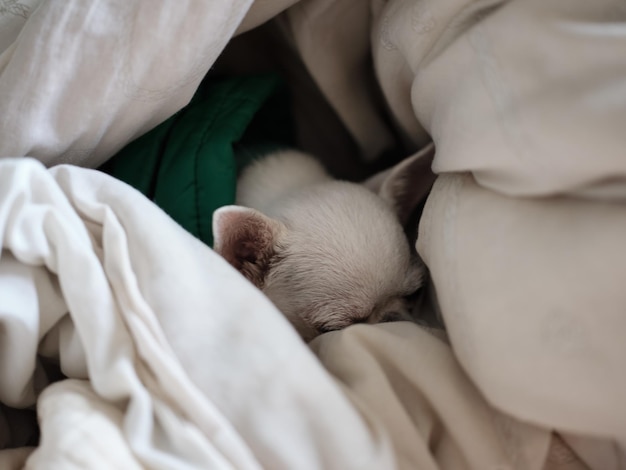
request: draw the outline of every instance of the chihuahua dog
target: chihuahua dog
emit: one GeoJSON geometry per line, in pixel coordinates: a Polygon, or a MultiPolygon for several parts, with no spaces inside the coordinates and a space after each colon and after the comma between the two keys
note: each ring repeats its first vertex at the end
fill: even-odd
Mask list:
{"type": "Polygon", "coordinates": [[[288,319],[306,342],[322,333],[343,328],[355,323],[373,323],[410,318],[408,299],[422,286],[425,269],[411,249],[403,228],[415,206],[426,196],[434,180],[430,167],[434,150],[432,144],[417,154],[360,184],[333,179],[316,159],[300,152],[288,150],[268,155],[247,167],[239,178],[237,192],[237,205],[219,208],[213,215],[214,249],[264,293],[288,319]]]}

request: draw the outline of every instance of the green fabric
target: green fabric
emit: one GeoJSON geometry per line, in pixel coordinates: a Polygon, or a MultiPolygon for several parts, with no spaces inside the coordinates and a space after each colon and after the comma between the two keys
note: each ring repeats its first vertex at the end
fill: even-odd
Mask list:
{"type": "Polygon", "coordinates": [[[219,207],[235,203],[237,171],[258,155],[279,147],[292,145],[292,129],[290,125],[288,98],[279,78],[274,75],[257,76],[205,81],[187,106],[169,119],[129,144],[99,169],[128,183],[150,198],[183,227],[208,245],[213,243],[211,224],[213,211],[219,207]]]}

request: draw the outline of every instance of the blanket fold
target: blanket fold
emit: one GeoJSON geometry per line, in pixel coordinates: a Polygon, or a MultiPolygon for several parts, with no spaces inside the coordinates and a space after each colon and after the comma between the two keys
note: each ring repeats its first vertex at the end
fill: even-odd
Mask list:
{"type": "MultiPolygon", "coordinates": [[[[87,378],[98,399],[117,408],[124,418],[122,433],[140,464],[155,468],[189,465],[205,468],[226,463],[234,468],[291,468],[302,464],[303,452],[312,458],[306,465],[315,468],[317,456],[334,455],[336,468],[349,468],[353,453],[338,447],[349,428],[352,441],[364,450],[371,438],[358,415],[280,314],[226,262],[185,231],[135,190],[99,172],[60,166],[49,172],[40,164],[28,159],[0,161],[0,237],[3,247],[1,264],[14,280],[42,298],[39,304],[22,289],[8,290],[1,322],[11,324],[13,318],[30,319],[16,344],[13,328],[1,347],[11,346],[0,382],[0,396],[15,406],[31,406],[39,389],[32,381],[39,338],[49,335],[58,340],[60,368],[70,377],[87,378]],[[310,434],[328,433],[328,418],[342,414],[342,424],[331,432],[328,439],[312,440],[310,434]],[[294,410],[309,417],[298,419],[302,432],[293,434],[294,410]],[[286,433],[292,435],[289,449],[276,444],[286,433]],[[328,411],[321,415],[313,404],[322,399],[328,411]],[[34,277],[52,284],[56,275],[58,288],[36,284],[34,277]],[[27,266],[23,269],[16,268],[14,259],[27,266]],[[264,427],[271,416],[272,427],[264,427]]],[[[388,452],[369,455],[373,466],[384,465],[388,452]]],[[[44,462],[37,454],[55,449],[47,443],[32,459],[44,462]]],[[[73,449],[56,448],[62,457],[70,458],[73,449]]]]}
{"type": "MultiPolygon", "coordinates": [[[[0,348],[7,353],[0,369],[0,401],[15,407],[37,406],[42,440],[26,461],[28,468],[106,467],[191,468],[322,468],[353,469],[410,468],[421,462],[429,468],[483,468],[502,464],[518,470],[542,470],[551,440],[550,429],[524,425],[491,408],[460,369],[447,344],[412,324],[357,327],[319,338],[312,347],[320,361],[267,299],[217,254],[187,232],[135,189],[101,172],[63,165],[48,170],[32,159],[0,160],[0,270],[4,295],[0,318],[0,348]],[[67,378],[36,374],[52,361],[56,361],[67,378]],[[459,428],[455,415],[463,415],[468,428],[459,428]],[[499,430],[504,424],[508,432],[503,439],[499,430]],[[482,429],[478,442],[474,429],[482,429]]],[[[11,453],[6,459],[24,456],[11,453]]]]}
{"type": "MultiPolygon", "coordinates": [[[[517,199],[499,195],[480,187],[469,174],[441,176],[435,184],[424,211],[418,239],[418,250],[430,269],[450,338],[460,362],[491,403],[507,413],[530,422],[579,435],[613,440],[618,444],[611,452],[623,453],[626,448],[626,415],[621,404],[626,388],[623,360],[626,354],[623,332],[626,328],[624,309],[626,299],[622,280],[626,278],[626,254],[620,247],[626,235],[626,209],[623,205],[562,198],[538,201],[517,199]]],[[[615,456],[608,455],[604,468],[615,456]]]]}
{"type": "Polygon", "coordinates": [[[24,24],[18,35],[6,35],[0,46],[0,106],[4,109],[20,109],[19,113],[0,113],[0,127],[9,139],[0,139],[0,156],[33,156],[50,166],[59,163],[74,163],[95,168],[133,139],[159,124],[188,103],[199,84],[246,14],[253,0],[207,2],[195,0],[182,0],[177,2],[134,0],[96,0],[91,2],[30,2],[24,13],[28,20],[18,15],[2,14],[14,24],[24,24]]]}
{"type": "MultiPolygon", "coordinates": [[[[0,447],[23,446],[0,454],[0,464],[66,468],[74,464],[160,468],[411,468],[560,468],[623,469],[626,453],[623,295],[626,179],[624,63],[626,10],[620,0],[523,0],[497,1],[449,0],[331,1],[327,0],[199,1],[106,0],[53,2],[25,0],[0,3],[0,359],[0,447]],[[366,159],[402,141],[408,151],[435,140],[434,170],[441,174],[428,200],[420,226],[418,249],[427,264],[450,337],[450,347],[413,326],[360,326],[322,337],[308,348],[274,307],[222,259],[133,188],[100,172],[57,163],[95,167],[185,106],[230,38],[292,5],[278,21],[291,35],[292,46],[366,159]],[[31,427],[35,407],[40,421],[41,441],[31,427]],[[108,453],[100,447],[99,438],[113,446],[108,453]],[[476,429],[486,441],[475,442],[476,429]]],[[[210,242],[206,223],[199,236],[210,242]]]]}

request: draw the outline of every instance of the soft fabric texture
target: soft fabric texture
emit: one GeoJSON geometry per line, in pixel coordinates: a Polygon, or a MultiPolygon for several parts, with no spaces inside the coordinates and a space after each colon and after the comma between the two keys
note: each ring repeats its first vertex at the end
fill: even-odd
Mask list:
{"type": "Polygon", "coordinates": [[[438,469],[495,462],[505,466],[612,470],[626,467],[623,348],[623,227],[625,116],[624,64],[626,8],[621,0],[522,0],[256,1],[232,1],[109,0],[50,2],[0,1],[0,157],[35,157],[48,166],[70,162],[93,168],[185,106],[232,35],[259,24],[290,6],[277,22],[363,155],[370,159],[401,141],[409,152],[435,140],[434,170],[443,175],[433,188],[420,227],[419,251],[427,262],[449,335],[450,348],[412,327],[359,327],[323,337],[312,346],[327,366],[327,372],[273,307],[214,253],[135,191],[101,173],[65,166],[48,170],[29,159],[3,160],[0,171],[0,322],[0,387],[2,443],[24,447],[0,452],[0,464],[43,466],[50,461],[65,469],[73,462],[167,468],[175,466],[233,468],[390,468],[417,461],[438,469]],[[19,416],[6,408],[36,407],[41,421],[41,442],[28,434],[32,412],[19,416]],[[507,416],[514,447],[494,437],[492,416],[507,416]],[[432,390],[455,382],[463,394],[432,390]],[[473,421],[457,422],[445,412],[449,408],[473,421]],[[77,434],[63,433],[70,425],[85,425],[77,434]],[[104,453],[94,436],[113,446],[104,453]],[[63,373],[70,379],[47,386],[63,373]]]}
{"type": "MultiPolygon", "coordinates": [[[[331,466],[337,468],[387,467],[392,455],[386,443],[378,444],[358,412],[330,379],[279,312],[220,257],[194,238],[135,190],[99,172],[59,166],[50,172],[31,160],[5,160],[0,163],[0,232],[2,241],[3,339],[0,400],[16,408],[33,405],[46,380],[36,354],[59,361],[62,372],[72,379],[90,379],[90,384],[60,384],[42,396],[39,418],[42,422],[42,447],[32,455],[33,462],[44,463],[50,458],[72,461],[73,455],[84,451],[71,436],[60,432],[77,419],[86,428],[83,432],[96,437],[102,429],[112,430],[111,440],[125,443],[141,464],[155,469],[183,465],[201,468],[315,468],[331,466]],[[86,422],[79,417],[86,411],[100,415],[86,422]],[[290,435],[287,447],[282,443],[290,435]]],[[[108,454],[111,459],[127,459],[116,451],[108,454]]]]}
{"type": "MultiPolygon", "coordinates": [[[[0,114],[0,127],[4,136],[11,135],[10,139],[0,139],[0,156],[34,156],[48,165],[62,162],[94,167],[102,163],[127,143],[166,119],[189,102],[199,84],[247,12],[252,0],[221,1],[183,0],[177,2],[136,0],[99,0],[87,2],[72,0],[60,2],[17,2],[26,6],[27,23],[0,45],[0,84],[1,108],[20,111],[0,114]]],[[[11,19],[11,24],[23,24],[23,16],[3,12],[2,17],[11,19]]]]}
{"type": "MultiPolygon", "coordinates": [[[[39,163],[26,159],[0,161],[0,237],[3,247],[0,266],[2,349],[0,373],[0,401],[14,407],[37,405],[42,440],[27,460],[27,468],[355,468],[482,468],[542,469],[550,443],[550,431],[515,421],[490,408],[460,368],[447,343],[413,325],[361,326],[321,337],[312,346],[322,363],[318,362],[280,313],[225,261],[174,223],[169,217],[132,188],[100,172],[65,165],[47,170],[39,163]],[[47,386],[54,362],[70,378],[47,386]]],[[[20,458],[13,452],[2,459],[20,458]]]]}
{"type": "Polygon", "coordinates": [[[618,248],[626,237],[626,209],[623,205],[558,198],[538,201],[517,199],[496,194],[480,187],[470,175],[446,175],[437,179],[425,208],[418,238],[418,250],[429,267],[450,337],[460,361],[478,386],[494,405],[512,415],[540,425],[548,424],[564,432],[614,440],[614,447],[598,468],[622,468],[626,441],[626,410],[620,404],[626,394],[626,375],[624,371],[626,317],[623,312],[626,299],[623,282],[626,277],[626,252],[618,248]]]}
{"type": "Polygon", "coordinates": [[[570,193],[592,197],[626,198],[626,162],[622,155],[626,140],[622,123],[626,121],[626,62],[614,59],[623,56],[626,45],[626,8],[622,0],[529,0],[423,0],[359,1],[308,0],[300,2],[286,12],[285,22],[310,71],[359,143],[373,149],[389,143],[389,126],[374,117],[379,110],[375,94],[364,90],[375,78],[367,64],[369,55],[373,55],[375,75],[393,117],[408,143],[421,148],[432,136],[438,150],[433,167],[437,173],[471,171],[482,186],[510,195],[533,196],[570,193]]]}
{"type": "Polygon", "coordinates": [[[389,430],[389,441],[396,453],[396,468],[419,469],[519,468],[523,469],[542,468],[551,436],[544,430],[517,422],[489,407],[459,367],[448,345],[440,339],[413,324],[398,322],[375,326],[356,325],[338,333],[332,333],[313,342],[312,347],[330,372],[341,380],[348,395],[365,410],[375,411],[373,424],[389,430]]]}

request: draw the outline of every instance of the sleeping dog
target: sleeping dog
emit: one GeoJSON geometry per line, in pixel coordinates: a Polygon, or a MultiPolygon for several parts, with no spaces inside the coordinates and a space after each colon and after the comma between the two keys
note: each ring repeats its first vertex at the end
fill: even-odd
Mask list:
{"type": "Polygon", "coordinates": [[[268,155],[249,166],[239,178],[237,193],[237,205],[221,207],[213,214],[214,249],[264,293],[288,319],[306,342],[325,332],[340,329],[355,323],[375,323],[409,318],[410,308],[408,300],[423,284],[424,267],[411,251],[403,226],[413,209],[429,190],[433,180],[430,166],[434,148],[430,145],[419,153],[361,184],[352,183],[333,179],[316,159],[300,152],[289,150],[268,155]]]}

